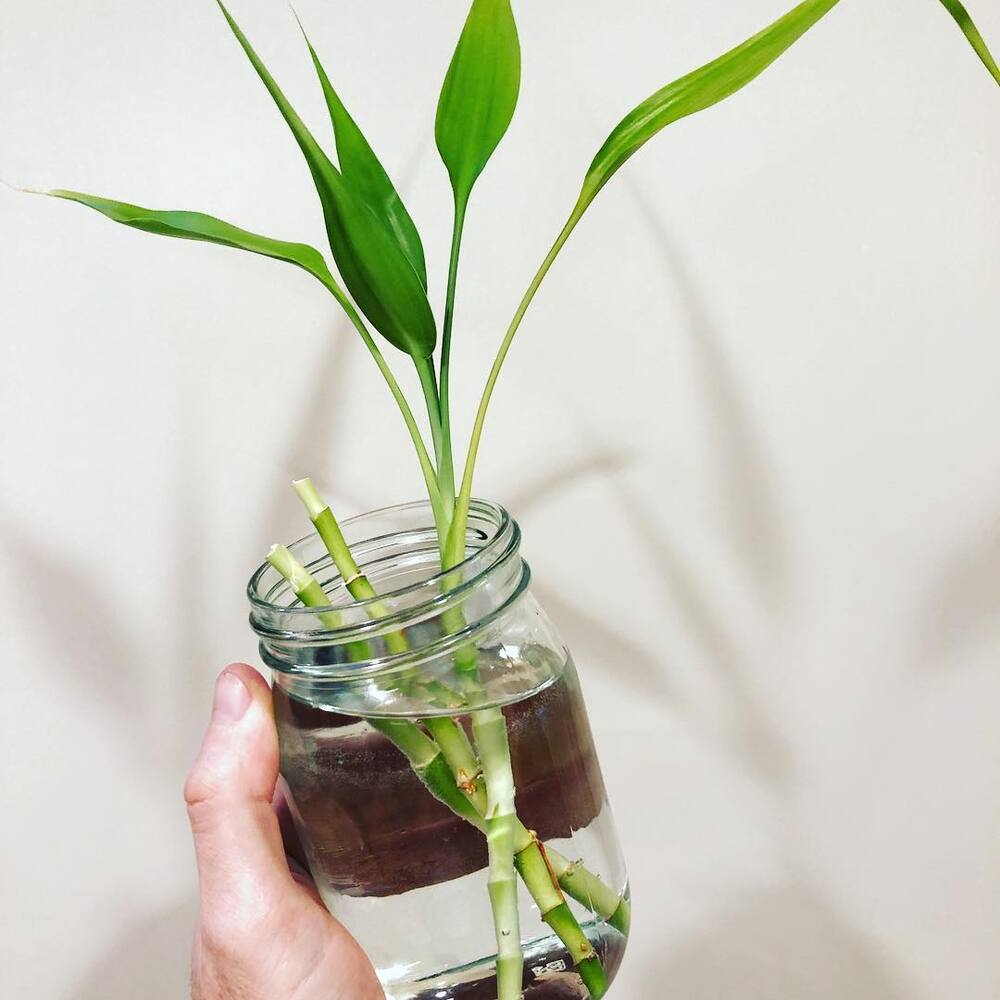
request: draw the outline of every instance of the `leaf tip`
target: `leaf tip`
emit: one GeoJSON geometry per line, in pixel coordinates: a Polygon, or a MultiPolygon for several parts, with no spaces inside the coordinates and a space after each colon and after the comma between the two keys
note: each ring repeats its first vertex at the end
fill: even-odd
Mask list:
{"type": "Polygon", "coordinates": [[[47,195],[51,196],[58,195],[60,192],[18,185],[11,182],[0,176],[0,185],[1,185],[16,193],[30,194],[35,195],[47,195]]]}

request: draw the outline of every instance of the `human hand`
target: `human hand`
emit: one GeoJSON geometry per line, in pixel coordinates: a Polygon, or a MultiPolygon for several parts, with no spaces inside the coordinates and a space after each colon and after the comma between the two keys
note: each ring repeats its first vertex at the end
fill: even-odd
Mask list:
{"type": "Polygon", "coordinates": [[[186,782],[185,797],[196,850],[200,884],[200,910],[193,948],[192,971],[192,1000],[385,1000],[370,961],[350,934],[327,912],[306,872],[288,858],[288,837],[283,838],[274,802],[278,776],[278,744],[270,692],[265,680],[246,663],[228,666],[217,681],[212,717],[198,758],[186,782]]]}

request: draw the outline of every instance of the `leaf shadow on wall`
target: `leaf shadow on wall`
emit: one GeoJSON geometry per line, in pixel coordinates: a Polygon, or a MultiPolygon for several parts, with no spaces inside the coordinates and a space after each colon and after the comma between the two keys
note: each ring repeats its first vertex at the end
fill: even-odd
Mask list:
{"type": "MultiPolygon", "coordinates": [[[[323,483],[322,469],[337,469],[336,457],[343,438],[340,428],[349,414],[351,375],[356,345],[353,330],[345,320],[334,323],[314,373],[309,391],[303,395],[304,403],[291,427],[284,445],[279,451],[280,462],[273,464],[268,491],[269,503],[263,508],[254,537],[269,538],[284,524],[303,525],[300,535],[306,534],[307,521],[301,503],[290,486],[293,479],[311,476],[323,483]]],[[[345,496],[341,476],[336,476],[337,489],[329,494],[331,506],[345,499],[357,506],[357,496],[345,496]]]]}
{"type": "MultiPolygon", "coordinates": [[[[673,704],[678,696],[665,672],[660,669],[654,657],[622,630],[613,628],[601,619],[562,595],[543,581],[534,579],[531,586],[540,604],[563,632],[574,637],[580,648],[586,648],[590,657],[597,663],[613,663],[625,683],[664,704],[673,704]]],[[[575,484],[592,478],[611,479],[627,466],[630,457],[623,450],[597,449],[548,468],[545,473],[524,485],[508,499],[509,506],[520,518],[552,500],[557,500],[575,484]]]]}
{"type": "MultiPolygon", "coordinates": [[[[782,731],[780,717],[769,709],[768,687],[782,684],[781,664],[762,656],[739,634],[712,593],[710,581],[685,559],[669,531],[622,475],[608,478],[620,510],[646,551],[667,598],[703,656],[701,661],[728,706],[722,723],[708,721],[692,698],[673,706],[679,721],[726,755],[735,769],[752,777],[772,812],[778,844],[779,873],[768,887],[750,889],[727,888],[701,923],[710,929],[670,943],[663,941],[654,961],[637,972],[642,997],[682,996],[687,1000],[710,1000],[736,996],[750,1000],[902,1000],[911,994],[878,944],[836,909],[810,877],[794,837],[797,789],[794,748],[782,731]]],[[[766,626],[779,632],[793,602],[793,580],[780,493],[764,444],[732,364],[721,349],[707,303],[661,219],[633,183],[628,184],[680,302],[704,410],[704,423],[711,435],[715,490],[721,513],[720,538],[766,626]]]]}
{"type": "MultiPolygon", "coordinates": [[[[773,469],[736,372],[720,346],[708,304],[662,220],[634,183],[626,182],[654,250],[666,268],[665,278],[679,298],[682,324],[668,335],[687,337],[694,378],[700,393],[702,422],[710,438],[713,495],[717,500],[720,522],[718,535],[743,583],[742,588],[772,627],[779,628],[792,597],[788,547],[783,531],[782,503],[773,469]]],[[[543,603],[552,603],[553,617],[587,648],[598,648],[617,672],[627,659],[632,668],[621,677],[641,694],[669,691],[679,720],[701,731],[703,737],[722,746],[738,769],[749,770],[767,785],[780,786],[792,781],[793,763],[785,740],[767,708],[763,682],[775,679],[771,664],[754,679],[750,647],[736,631],[696,567],[689,565],[645,501],[636,494],[618,466],[604,476],[625,521],[631,527],[670,605],[703,655],[703,661],[727,703],[727,729],[707,729],[698,705],[678,693],[667,677],[662,662],[641,650],[615,651],[616,635],[602,642],[592,616],[544,593],[543,603]]],[[[599,441],[599,429],[588,426],[581,439],[599,441]]]]}
{"type": "Polygon", "coordinates": [[[941,557],[939,571],[931,578],[918,602],[910,661],[920,669],[930,671],[960,666],[968,661],[967,652],[973,648],[997,649],[1000,644],[1000,516],[991,512],[941,557]]]}
{"type": "Polygon", "coordinates": [[[787,610],[792,588],[789,548],[784,531],[783,505],[777,479],[750,402],[733,365],[721,346],[707,295],[703,294],[665,223],[636,182],[627,178],[625,183],[678,299],[683,321],[676,332],[687,338],[701,395],[703,424],[710,437],[710,453],[714,467],[714,496],[720,508],[723,533],[733,560],[745,576],[748,590],[772,616],[787,610]]]}
{"type": "MultiPolygon", "coordinates": [[[[175,541],[176,562],[159,568],[172,595],[163,599],[162,612],[173,615],[167,656],[159,649],[152,656],[168,662],[168,677],[162,679],[170,701],[151,698],[150,650],[148,641],[116,599],[102,588],[101,577],[89,566],[76,566],[64,552],[54,550],[6,512],[0,516],[0,542],[20,584],[16,592],[24,599],[17,612],[25,622],[38,622],[33,631],[49,665],[80,691],[80,701],[98,720],[103,732],[112,734],[151,788],[158,788],[182,809],[181,790],[184,775],[194,757],[209,710],[204,701],[205,650],[208,636],[204,605],[211,579],[205,564],[204,547],[207,537],[204,509],[199,499],[205,483],[200,408],[183,375],[178,382],[174,451],[172,479],[164,488],[172,488],[174,523],[162,526],[175,541]],[[36,595],[50,592],[54,581],[59,584],[57,629],[48,615],[49,602],[39,602],[36,595]]],[[[155,1000],[170,1000],[186,994],[191,941],[197,904],[194,897],[146,916],[89,971],[73,996],[82,1000],[128,1000],[140,996],[155,1000]]],[[[105,845],[113,845],[120,835],[121,814],[107,811],[105,845]]]]}

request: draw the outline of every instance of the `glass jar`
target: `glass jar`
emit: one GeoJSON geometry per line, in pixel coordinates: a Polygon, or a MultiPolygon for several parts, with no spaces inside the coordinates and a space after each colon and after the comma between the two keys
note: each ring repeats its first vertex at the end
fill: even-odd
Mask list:
{"type": "MultiPolygon", "coordinates": [[[[520,555],[520,529],[503,508],[474,500],[469,514],[465,561],[445,575],[440,572],[438,542],[429,504],[417,503],[369,513],[341,525],[355,558],[379,595],[378,601],[355,602],[316,534],[289,547],[323,585],[330,608],[304,608],[283,578],[266,563],[250,581],[251,618],[264,662],[272,671],[283,780],[313,876],[326,905],[368,951],[389,1000],[496,1000],[495,963],[497,950],[487,885],[487,846],[482,832],[435,797],[391,736],[398,726],[428,743],[440,720],[454,719],[468,733],[471,712],[498,706],[506,715],[521,834],[519,848],[537,844],[551,887],[563,900],[603,966],[602,976],[610,985],[625,950],[630,909],[626,874],[576,672],[570,654],[529,590],[530,569],[520,555]],[[472,652],[479,670],[473,690],[455,663],[472,652]]],[[[565,944],[528,891],[528,877],[518,886],[526,1000],[583,1000],[591,995],[565,944]]],[[[470,794],[480,776],[460,774],[454,781],[470,794]]]]}

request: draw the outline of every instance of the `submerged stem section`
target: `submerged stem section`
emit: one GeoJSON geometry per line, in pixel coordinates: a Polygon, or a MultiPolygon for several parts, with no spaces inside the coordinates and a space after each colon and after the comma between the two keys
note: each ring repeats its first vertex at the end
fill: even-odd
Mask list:
{"type": "Polygon", "coordinates": [[[472,715],[473,734],[481,756],[488,798],[485,825],[489,855],[489,890],[496,935],[498,1000],[521,1000],[523,985],[523,951],[521,942],[516,871],[514,860],[515,808],[515,790],[505,717],[499,708],[479,710],[472,715]]]}
{"type": "Polygon", "coordinates": [[[607,981],[603,965],[577,919],[568,905],[558,883],[554,878],[548,851],[518,820],[515,824],[515,843],[525,836],[529,839],[526,846],[516,851],[514,864],[533,897],[543,920],[559,938],[567,950],[593,1000],[599,1000],[607,991],[607,981]]]}
{"type": "Polygon", "coordinates": [[[629,932],[631,916],[629,901],[610,887],[583,865],[582,861],[570,861],[552,847],[545,847],[545,853],[550,867],[564,892],[625,936],[629,932]]]}
{"type": "MultiPolygon", "coordinates": [[[[521,877],[545,921],[564,944],[593,1000],[603,997],[608,987],[603,966],[565,897],[570,896],[623,933],[628,933],[628,903],[580,863],[572,862],[541,844],[516,816],[515,789],[505,717],[499,707],[472,712],[472,726],[482,765],[461,724],[449,716],[425,719],[426,733],[412,721],[370,718],[365,720],[398,748],[431,795],[486,836],[489,855],[489,890],[496,931],[498,1000],[515,1000],[521,996],[523,965],[517,898],[517,875],[521,877]]],[[[300,480],[294,485],[342,574],[365,594],[377,595],[352,556],[333,515],[310,480],[300,480]]],[[[316,579],[282,546],[275,546],[268,560],[288,580],[304,605],[325,608],[330,601],[316,579]]],[[[341,625],[340,615],[333,609],[323,612],[330,627],[341,625]]],[[[472,650],[470,682],[478,685],[475,654],[472,650]]],[[[363,647],[355,652],[365,656],[369,651],[363,647]]]]}

